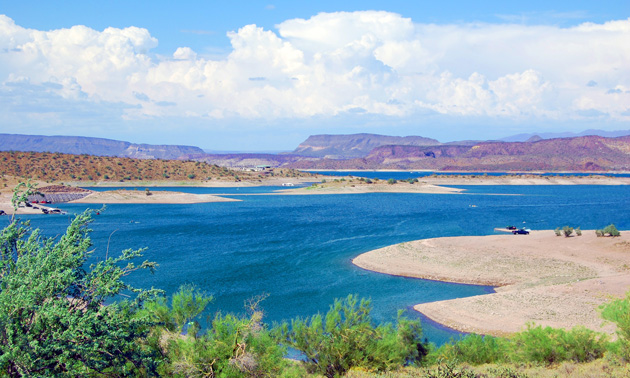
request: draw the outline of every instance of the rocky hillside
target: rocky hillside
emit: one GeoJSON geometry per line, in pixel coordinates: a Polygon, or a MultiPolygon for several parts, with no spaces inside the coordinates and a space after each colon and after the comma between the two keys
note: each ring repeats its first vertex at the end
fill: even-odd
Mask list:
{"type": "Polygon", "coordinates": [[[282,177],[301,177],[310,176],[309,174],[288,169],[267,170],[258,172],[244,171],[238,171],[198,161],[137,159],[102,156],[80,155],[40,152],[6,152],[0,152],[0,180],[7,184],[11,178],[30,179],[47,182],[86,182],[86,186],[91,182],[118,182],[181,181],[194,182],[211,180],[228,181],[261,180],[269,176],[282,177]]]}
{"type": "Polygon", "coordinates": [[[295,168],[306,169],[417,169],[444,170],[480,171],[560,171],[564,170],[575,171],[630,171],[630,136],[607,138],[596,136],[586,136],[584,137],[535,140],[528,142],[484,142],[469,146],[446,145],[430,146],[383,146],[373,149],[366,158],[342,160],[322,159],[315,161],[301,161],[290,165],[295,168]]]}
{"type": "Polygon", "coordinates": [[[437,140],[418,136],[410,136],[402,137],[371,134],[331,135],[313,135],[308,138],[295,149],[292,154],[311,157],[338,159],[365,157],[375,148],[386,145],[409,145],[413,146],[436,145],[441,144],[437,140]]]}
{"type": "Polygon", "coordinates": [[[250,168],[261,166],[278,167],[285,166],[298,161],[308,159],[303,157],[293,155],[277,154],[236,153],[232,154],[196,154],[186,155],[187,159],[206,162],[207,163],[235,169],[250,168]]]}
{"type": "Polygon", "coordinates": [[[197,147],[189,146],[137,144],[121,141],[99,138],[72,136],[47,136],[12,134],[0,134],[0,151],[23,151],[46,152],[56,152],[72,154],[87,154],[101,156],[112,156],[145,159],[178,159],[189,154],[204,154],[203,150],[197,147]]]}

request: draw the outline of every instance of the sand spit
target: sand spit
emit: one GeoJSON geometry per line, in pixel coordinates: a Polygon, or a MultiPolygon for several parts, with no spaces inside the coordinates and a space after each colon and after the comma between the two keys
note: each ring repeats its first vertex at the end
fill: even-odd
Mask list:
{"type": "Polygon", "coordinates": [[[533,232],[529,235],[495,235],[475,237],[455,237],[428,239],[394,245],[363,254],[352,260],[355,265],[369,270],[396,275],[452,282],[497,286],[496,293],[466,298],[420,304],[413,307],[435,321],[460,331],[496,335],[505,335],[523,330],[528,322],[567,329],[580,324],[596,331],[614,333],[615,327],[612,323],[604,325],[598,311],[598,306],[614,297],[622,297],[630,288],[630,231],[622,232],[622,237],[596,237],[594,230],[584,231],[582,236],[557,237],[552,230],[533,232]]]}
{"type": "Polygon", "coordinates": [[[71,201],[71,203],[93,203],[112,204],[119,203],[128,204],[186,204],[216,202],[227,202],[240,201],[236,199],[226,198],[208,194],[195,194],[178,192],[164,191],[152,191],[149,196],[144,190],[112,190],[114,191],[94,192],[82,199],[71,201]]]}
{"type": "Polygon", "coordinates": [[[347,183],[334,183],[329,183],[319,184],[308,187],[282,190],[275,191],[274,194],[293,195],[315,195],[338,194],[384,193],[417,193],[440,194],[455,194],[465,191],[462,189],[452,188],[427,184],[419,184],[399,183],[391,185],[384,182],[380,183],[367,184],[363,183],[359,184],[347,183]]]}

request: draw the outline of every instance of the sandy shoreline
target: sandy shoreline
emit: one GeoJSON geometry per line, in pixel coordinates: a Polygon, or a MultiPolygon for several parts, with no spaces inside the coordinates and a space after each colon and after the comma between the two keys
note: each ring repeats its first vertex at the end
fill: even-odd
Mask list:
{"type": "MultiPolygon", "coordinates": [[[[187,204],[217,202],[236,202],[241,200],[206,194],[197,194],[168,191],[151,191],[151,195],[147,195],[145,190],[110,190],[112,191],[92,192],[84,198],[67,202],[68,203],[105,204],[187,204]]],[[[18,208],[17,214],[43,214],[40,208],[56,208],[56,204],[48,204],[44,205],[38,204],[36,208],[23,206],[18,208]]],[[[13,214],[14,210],[11,204],[11,194],[7,193],[0,193],[0,209],[9,215],[13,214]]]]}
{"type": "Polygon", "coordinates": [[[148,196],[144,190],[113,190],[101,192],[93,192],[84,198],[68,202],[71,203],[89,203],[118,204],[122,203],[129,204],[186,204],[216,202],[230,202],[241,201],[237,199],[226,198],[214,195],[206,194],[196,194],[167,191],[154,191],[148,196]]]}
{"type": "Polygon", "coordinates": [[[368,184],[360,183],[345,183],[341,184],[337,183],[331,183],[319,184],[308,187],[280,190],[275,191],[274,194],[293,195],[318,195],[341,194],[387,193],[417,193],[440,194],[455,194],[465,191],[462,189],[453,188],[428,184],[419,184],[399,183],[392,185],[383,182],[379,183],[368,184]]]}
{"type": "Polygon", "coordinates": [[[597,238],[593,230],[585,231],[581,237],[557,237],[552,230],[533,232],[529,235],[495,235],[476,237],[455,237],[428,239],[394,245],[360,255],[352,262],[362,268],[383,273],[443,281],[496,286],[496,293],[472,297],[416,305],[414,308],[437,322],[461,331],[495,335],[505,335],[523,330],[528,322],[549,326],[566,328],[581,325],[597,331],[613,333],[616,328],[611,324],[603,325],[597,308],[612,297],[622,297],[630,287],[630,233],[625,231],[617,238],[597,238]]]}

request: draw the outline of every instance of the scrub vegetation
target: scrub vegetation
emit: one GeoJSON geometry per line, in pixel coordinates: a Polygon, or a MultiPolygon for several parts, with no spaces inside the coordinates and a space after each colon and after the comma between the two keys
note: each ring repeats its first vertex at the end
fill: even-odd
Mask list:
{"type": "Polygon", "coordinates": [[[23,180],[31,179],[47,182],[85,182],[172,181],[195,182],[214,180],[234,182],[244,180],[260,180],[270,177],[310,177],[311,174],[290,169],[276,169],[268,168],[259,172],[235,170],[200,161],[186,160],[141,159],[106,156],[80,155],[46,152],[28,152],[0,151],[0,180],[7,182],[6,176],[14,176],[23,180]]]}
{"type": "MultiPolygon", "coordinates": [[[[122,278],[135,270],[154,272],[156,265],[148,261],[137,263],[143,250],[126,250],[116,257],[109,257],[87,266],[91,253],[90,229],[91,211],[77,215],[59,240],[47,238],[24,222],[14,219],[0,233],[0,377],[55,376],[65,377],[102,376],[249,377],[386,377],[390,378],[433,377],[625,376],[630,355],[630,295],[602,305],[602,318],[618,325],[617,339],[613,341],[606,335],[581,327],[568,330],[530,325],[523,331],[506,338],[470,335],[439,347],[423,342],[420,322],[399,315],[395,323],[377,324],[371,319],[371,301],[351,295],[334,301],[328,312],[269,326],[263,320],[262,297],[254,298],[245,305],[245,315],[216,313],[203,323],[206,307],[213,298],[192,285],[184,285],[168,299],[158,289],[142,290],[126,285],[122,278]],[[288,347],[302,355],[298,360],[286,359],[288,347]]],[[[22,185],[13,192],[14,207],[35,189],[30,185],[22,185]]]]}

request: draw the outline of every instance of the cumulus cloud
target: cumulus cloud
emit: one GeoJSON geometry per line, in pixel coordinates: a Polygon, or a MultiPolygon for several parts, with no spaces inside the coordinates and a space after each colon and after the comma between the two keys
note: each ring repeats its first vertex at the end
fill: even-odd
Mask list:
{"type": "MultiPolygon", "coordinates": [[[[170,56],[159,56],[150,52],[159,42],[145,29],[132,27],[99,31],[83,26],[47,31],[23,28],[8,17],[0,15],[0,98],[4,102],[16,91],[27,91],[30,84],[47,94],[31,104],[32,112],[53,107],[59,98],[64,99],[64,107],[71,103],[117,104],[124,119],[144,119],[154,117],[190,117],[204,119],[246,118],[263,119],[326,117],[347,114],[409,118],[430,112],[451,116],[488,117],[502,119],[550,119],[563,121],[599,117],[629,122],[627,106],[630,102],[630,20],[620,20],[599,24],[587,23],[568,28],[506,24],[469,24],[447,25],[418,24],[397,14],[379,11],[354,12],[321,13],[308,19],[293,19],[280,23],[275,31],[248,24],[228,34],[233,50],[223,59],[208,59],[187,47],[180,47],[170,56]]],[[[2,107],[11,111],[12,107],[5,103],[2,107]]]]}

